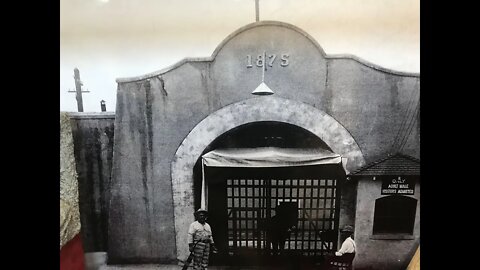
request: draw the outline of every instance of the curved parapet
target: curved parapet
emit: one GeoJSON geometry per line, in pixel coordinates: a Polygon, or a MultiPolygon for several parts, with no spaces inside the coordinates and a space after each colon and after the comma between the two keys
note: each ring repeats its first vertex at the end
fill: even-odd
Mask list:
{"type": "Polygon", "coordinates": [[[406,76],[419,77],[419,73],[413,73],[397,71],[379,66],[380,65],[375,64],[353,55],[347,54],[327,55],[321,46],[313,37],[303,30],[296,26],[288,23],[277,21],[261,21],[246,25],[238,29],[226,37],[215,49],[211,56],[207,57],[199,57],[195,58],[187,57],[168,67],[153,72],[138,76],[119,78],[115,79],[117,83],[130,82],[143,80],[161,75],[173,70],[187,63],[202,62],[211,62],[215,60],[220,51],[224,50],[224,47],[238,36],[245,32],[247,32],[260,27],[270,26],[292,30],[304,37],[313,44],[320,55],[327,59],[351,59],[365,66],[384,72],[396,75],[406,76]]]}

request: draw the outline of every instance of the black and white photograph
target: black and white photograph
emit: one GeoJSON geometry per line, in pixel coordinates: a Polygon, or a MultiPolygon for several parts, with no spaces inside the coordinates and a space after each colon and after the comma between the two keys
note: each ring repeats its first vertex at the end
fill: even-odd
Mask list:
{"type": "Polygon", "coordinates": [[[185,270],[270,269],[293,270],[420,270],[420,0],[357,1],[351,0],[201,0],[60,0],[60,270],[185,270]]]}

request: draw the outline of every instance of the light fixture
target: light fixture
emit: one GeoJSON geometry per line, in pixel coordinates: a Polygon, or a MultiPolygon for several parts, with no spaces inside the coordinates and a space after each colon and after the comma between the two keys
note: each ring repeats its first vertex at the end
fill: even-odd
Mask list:
{"type": "Polygon", "coordinates": [[[263,82],[250,94],[259,95],[271,95],[275,93],[263,82]]]}
{"type": "Polygon", "coordinates": [[[265,67],[266,57],[266,52],[264,52],[263,62],[262,69],[262,80],[261,84],[250,94],[257,95],[271,95],[275,93],[268,87],[264,81],[266,66],[265,67]]]}

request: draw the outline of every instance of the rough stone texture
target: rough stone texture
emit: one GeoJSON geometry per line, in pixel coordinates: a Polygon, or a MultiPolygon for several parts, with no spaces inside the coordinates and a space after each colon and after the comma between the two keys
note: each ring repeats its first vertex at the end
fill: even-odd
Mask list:
{"type": "MultiPolygon", "coordinates": [[[[267,115],[268,120],[289,122],[292,118],[325,141],[331,149],[342,149],[342,143],[358,146],[360,155],[347,156],[348,166],[352,170],[399,149],[405,153],[419,159],[419,75],[389,71],[349,56],[327,56],[314,40],[301,30],[291,25],[275,22],[258,22],[241,28],[223,41],[210,58],[186,60],[165,70],[134,78],[118,79],[118,84],[111,191],[108,224],[108,254],[110,263],[173,262],[184,257],[183,237],[186,223],[191,220],[194,207],[191,200],[193,179],[172,177],[176,164],[191,164],[198,159],[203,147],[209,144],[218,130],[233,128],[229,123],[241,124],[244,117],[254,120],[267,120],[261,115],[267,115]],[[279,57],[265,73],[265,81],[276,94],[269,97],[255,98],[251,93],[261,82],[261,68],[255,66],[255,56],[264,52],[268,54],[289,54],[289,66],[281,67],[279,57]],[[281,102],[272,102],[280,99],[312,108],[308,113],[278,107],[281,102]],[[218,118],[211,127],[199,125],[210,115],[218,118]],[[242,104],[252,104],[251,98],[259,102],[248,110],[242,110],[242,104]],[[219,114],[222,109],[229,110],[234,109],[243,113],[219,114]],[[252,68],[247,68],[247,55],[252,55],[252,68]],[[204,127],[203,136],[189,136],[204,127]],[[343,130],[350,136],[330,136],[343,130]],[[188,135],[191,140],[187,148],[183,142],[188,135]],[[322,117],[336,120],[325,122],[322,117]]],[[[190,174],[190,166],[176,168],[190,174]]]]}
{"type": "Polygon", "coordinates": [[[110,179],[112,165],[114,128],[115,113],[103,112],[101,113],[70,113],[73,136],[75,147],[76,168],[78,173],[78,182],[80,215],[82,227],[82,241],[85,252],[107,251],[107,241],[108,233],[107,228],[110,179]]]}
{"type": "Polygon", "coordinates": [[[70,123],[70,119],[67,113],[60,112],[60,249],[69,241],[80,232],[81,226],[78,199],[78,188],[77,175],[75,165],[74,148],[72,136],[72,131],[70,123]]]}
{"type": "Polygon", "coordinates": [[[386,195],[381,195],[381,189],[382,181],[373,181],[371,176],[361,176],[358,181],[355,228],[355,240],[357,244],[357,254],[354,261],[354,266],[359,269],[366,268],[374,270],[389,269],[405,269],[416,250],[420,241],[420,182],[415,183],[415,194],[409,197],[417,199],[417,204],[413,235],[412,239],[391,239],[385,240],[372,238],[372,234],[375,204],[375,200],[386,195]]]}

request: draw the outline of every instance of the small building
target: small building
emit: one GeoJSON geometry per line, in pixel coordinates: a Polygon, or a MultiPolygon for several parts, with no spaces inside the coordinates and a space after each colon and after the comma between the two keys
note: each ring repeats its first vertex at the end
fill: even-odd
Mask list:
{"type": "Polygon", "coordinates": [[[386,157],[361,168],[349,175],[350,181],[356,183],[355,239],[357,247],[357,255],[355,259],[355,268],[366,269],[405,269],[418,248],[420,240],[420,160],[409,156],[397,153],[386,157]]]}

